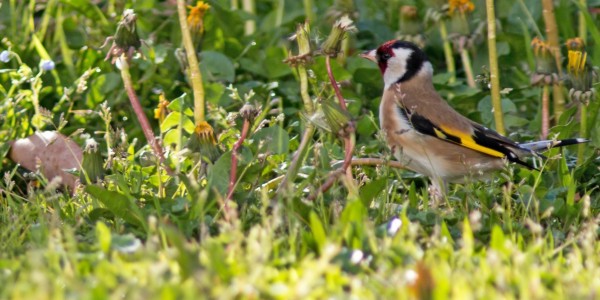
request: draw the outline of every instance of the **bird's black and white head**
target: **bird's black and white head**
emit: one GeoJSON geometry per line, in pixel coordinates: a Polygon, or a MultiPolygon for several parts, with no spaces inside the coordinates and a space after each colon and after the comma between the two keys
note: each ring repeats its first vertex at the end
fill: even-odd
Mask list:
{"type": "Polygon", "coordinates": [[[407,81],[417,76],[424,76],[430,79],[433,72],[431,64],[428,60],[426,54],[417,46],[410,42],[398,40],[392,40],[383,44],[376,49],[364,52],[361,56],[377,63],[383,76],[386,89],[393,84],[407,81]]]}

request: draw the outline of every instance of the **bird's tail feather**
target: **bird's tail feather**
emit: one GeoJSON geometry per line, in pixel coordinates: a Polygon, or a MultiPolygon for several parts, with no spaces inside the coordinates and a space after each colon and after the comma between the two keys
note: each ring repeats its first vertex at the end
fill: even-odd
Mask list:
{"type": "Polygon", "coordinates": [[[579,144],[588,142],[589,140],[581,138],[572,138],[574,139],[554,140],[549,140],[539,141],[527,143],[519,144],[520,147],[534,152],[543,151],[547,150],[551,148],[579,144]]]}

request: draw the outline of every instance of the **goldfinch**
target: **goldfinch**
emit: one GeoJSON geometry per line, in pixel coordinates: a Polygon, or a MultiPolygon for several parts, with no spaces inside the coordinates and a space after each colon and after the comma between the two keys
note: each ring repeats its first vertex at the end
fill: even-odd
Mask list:
{"type": "Polygon", "coordinates": [[[381,71],[385,85],[379,112],[380,124],[386,140],[398,160],[408,168],[431,178],[434,187],[443,188],[445,182],[464,182],[466,178],[481,179],[492,171],[504,168],[506,160],[531,168],[535,168],[523,159],[529,156],[537,156],[538,152],[550,148],[582,143],[588,140],[582,139],[550,140],[519,144],[463,116],[453,109],[436,91],[432,82],[433,69],[425,53],[414,44],[406,41],[393,40],[382,44],[379,48],[364,52],[361,56],[376,63],[381,71]]]}

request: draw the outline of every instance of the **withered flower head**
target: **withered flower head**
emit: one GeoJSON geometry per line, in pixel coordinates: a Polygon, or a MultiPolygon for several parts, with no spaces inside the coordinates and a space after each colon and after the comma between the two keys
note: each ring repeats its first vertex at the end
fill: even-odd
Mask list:
{"type": "Polygon", "coordinates": [[[532,40],[531,45],[534,51],[534,56],[536,68],[534,73],[531,76],[531,85],[547,85],[554,84],[558,83],[559,79],[557,72],[557,68],[556,63],[552,54],[552,50],[549,44],[537,37],[532,40]]]}
{"type": "Polygon", "coordinates": [[[112,57],[111,62],[114,63],[121,55],[125,54],[130,61],[134,54],[141,46],[141,41],[137,33],[136,24],[137,17],[132,9],[128,9],[123,12],[123,18],[118,24],[117,30],[114,36],[106,38],[105,45],[111,40],[113,43],[107,54],[105,61],[112,57]]]}
{"type": "Polygon", "coordinates": [[[415,18],[417,15],[417,7],[413,5],[402,5],[400,9],[400,16],[406,18],[415,18]]]}
{"type": "Polygon", "coordinates": [[[326,101],[321,102],[321,108],[323,112],[327,126],[331,132],[338,135],[342,137],[346,137],[352,130],[353,123],[351,115],[347,111],[342,109],[338,103],[333,101],[326,101]]]}
{"type": "Polygon", "coordinates": [[[414,43],[422,47],[425,45],[425,41],[423,37],[423,28],[422,23],[418,16],[417,6],[413,5],[404,5],[400,7],[399,30],[397,38],[403,40],[409,41],[414,43]]]}
{"type": "Polygon", "coordinates": [[[346,33],[351,32],[356,30],[356,28],[353,24],[353,22],[346,14],[334,23],[332,30],[327,38],[321,46],[323,54],[334,57],[340,52],[342,39],[346,38],[346,33]]]}
{"type": "Polygon", "coordinates": [[[259,111],[259,110],[255,108],[255,106],[249,103],[245,103],[240,110],[240,116],[245,120],[252,122],[257,115],[258,117],[259,111]]]}
{"type": "Polygon", "coordinates": [[[80,173],[80,181],[87,184],[94,183],[102,179],[104,176],[103,160],[98,148],[100,147],[97,142],[92,138],[86,140],[84,149],[83,153],[82,164],[82,169],[80,173]]]}

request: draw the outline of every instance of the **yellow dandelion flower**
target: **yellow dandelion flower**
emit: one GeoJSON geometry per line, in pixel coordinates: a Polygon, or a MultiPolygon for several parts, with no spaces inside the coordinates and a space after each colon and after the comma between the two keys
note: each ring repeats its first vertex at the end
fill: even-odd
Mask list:
{"type": "Polygon", "coordinates": [[[585,44],[582,38],[578,37],[574,37],[576,38],[569,39],[567,40],[565,44],[566,44],[568,50],[577,50],[581,51],[584,50],[585,46],[585,44]]]}
{"type": "Polygon", "coordinates": [[[163,93],[162,92],[159,96],[159,101],[155,110],[154,108],[154,118],[159,120],[160,123],[162,123],[166,117],[167,113],[168,115],[168,110],[167,106],[169,105],[169,102],[165,97],[163,93]]]}
{"type": "Polygon", "coordinates": [[[548,43],[537,37],[536,37],[532,40],[531,44],[531,48],[532,47],[536,56],[543,56],[547,54],[548,54],[550,48],[548,43]]]}
{"type": "Polygon", "coordinates": [[[569,50],[568,53],[568,72],[577,75],[583,72],[585,68],[587,58],[587,54],[585,51],[577,50],[569,50]]]}
{"type": "Polygon", "coordinates": [[[211,125],[205,121],[202,121],[197,124],[194,131],[199,136],[201,140],[208,141],[210,141],[213,145],[217,143],[216,142],[213,129],[211,125]]]}
{"type": "Polygon", "coordinates": [[[190,27],[192,33],[198,33],[203,34],[204,30],[203,18],[207,10],[210,9],[210,5],[202,1],[198,1],[196,6],[187,6],[190,10],[190,14],[188,16],[187,20],[190,27]]]}
{"type": "Polygon", "coordinates": [[[474,3],[470,0],[450,0],[448,1],[449,9],[449,14],[451,15],[456,11],[457,11],[463,14],[468,13],[473,11],[475,7],[474,3]]]}

